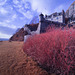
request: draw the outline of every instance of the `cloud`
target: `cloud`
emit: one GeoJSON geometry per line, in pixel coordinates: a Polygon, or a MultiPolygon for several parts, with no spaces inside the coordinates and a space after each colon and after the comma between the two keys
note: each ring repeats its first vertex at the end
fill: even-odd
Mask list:
{"type": "Polygon", "coordinates": [[[5,34],[0,32],[0,38],[10,38],[12,35],[5,34]]]}
{"type": "Polygon", "coordinates": [[[10,20],[5,20],[4,22],[0,22],[0,26],[4,27],[8,27],[13,29],[17,29],[17,26],[16,26],[12,24],[10,26],[10,22],[9,24],[10,20]]]}
{"type": "Polygon", "coordinates": [[[12,15],[11,21],[15,20],[17,18],[17,14],[13,14],[15,15],[12,15]]]}
{"type": "Polygon", "coordinates": [[[20,13],[25,17],[28,19],[31,19],[33,16],[33,11],[31,11],[31,6],[29,2],[25,0],[20,0],[22,1],[16,0],[17,1],[13,0],[14,5],[13,3],[13,5],[19,13],[20,13]]]}
{"type": "Polygon", "coordinates": [[[20,26],[16,26],[16,24],[13,24],[14,22],[17,18],[17,13],[14,11],[12,6],[7,4],[8,5],[0,6],[0,14],[1,12],[0,17],[0,26],[7,27],[14,29],[18,29],[16,28],[20,26]]]}
{"type": "Polygon", "coordinates": [[[5,8],[1,7],[0,8],[0,13],[4,15],[8,13],[8,12],[5,8]]]}
{"type": "MultiPolygon", "coordinates": [[[[6,23],[10,23],[12,21],[8,20],[5,20],[6,23]]],[[[1,21],[0,23],[2,24],[1,21]]]]}
{"type": "Polygon", "coordinates": [[[75,1],[73,0],[27,0],[31,3],[32,9],[33,10],[37,10],[37,11],[40,15],[41,11],[43,14],[49,14],[49,15],[55,12],[56,11],[57,12],[61,12],[63,10],[61,9],[67,10],[69,6],[67,6],[71,4],[71,2],[75,1]],[[66,8],[65,9],[65,7],[66,7],[66,8]]]}
{"type": "Polygon", "coordinates": [[[13,0],[13,2],[14,4],[18,4],[20,2],[17,0],[13,0]]]}
{"type": "Polygon", "coordinates": [[[0,0],[0,5],[4,5],[7,1],[8,0],[0,0]]]}
{"type": "Polygon", "coordinates": [[[51,8],[52,2],[52,0],[45,0],[47,1],[41,0],[29,0],[29,1],[31,4],[33,10],[37,10],[38,14],[39,13],[43,12],[43,14],[49,14],[53,11],[51,11],[52,6],[51,8]]]}
{"type": "Polygon", "coordinates": [[[25,17],[29,19],[32,19],[33,16],[31,11],[28,11],[24,12],[24,10],[20,9],[19,8],[19,12],[23,14],[24,16],[25,17]]]}
{"type": "Polygon", "coordinates": [[[30,9],[31,7],[30,3],[28,2],[26,2],[24,6],[25,6],[26,9],[30,9]]]}
{"type": "Polygon", "coordinates": [[[16,29],[14,29],[7,27],[0,26],[0,31],[1,33],[11,35],[15,33],[16,29]]]}

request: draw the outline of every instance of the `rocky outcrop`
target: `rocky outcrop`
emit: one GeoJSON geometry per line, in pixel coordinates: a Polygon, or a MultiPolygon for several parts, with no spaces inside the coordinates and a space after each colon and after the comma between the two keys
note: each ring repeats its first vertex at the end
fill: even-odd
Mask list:
{"type": "Polygon", "coordinates": [[[12,41],[23,41],[24,39],[24,35],[28,33],[26,32],[24,32],[24,28],[22,28],[12,36],[9,40],[12,41]]]}
{"type": "Polygon", "coordinates": [[[39,23],[35,23],[37,24],[30,24],[26,26],[28,27],[30,31],[36,31],[38,27],[39,23]]]}
{"type": "MultiPolygon", "coordinates": [[[[28,32],[23,30],[25,29],[24,28],[20,28],[22,29],[18,29],[20,30],[16,32],[9,40],[10,41],[24,41],[24,36],[28,34],[28,32]]],[[[29,31],[36,31],[38,26],[38,22],[37,24],[30,24],[26,26],[31,30],[29,31]]]]}

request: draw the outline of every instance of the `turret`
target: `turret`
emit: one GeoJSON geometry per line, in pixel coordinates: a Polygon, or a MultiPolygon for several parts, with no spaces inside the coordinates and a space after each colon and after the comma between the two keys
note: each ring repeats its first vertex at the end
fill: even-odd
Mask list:
{"type": "Polygon", "coordinates": [[[41,13],[39,16],[39,21],[42,22],[44,21],[44,15],[41,13]]]}
{"type": "Polygon", "coordinates": [[[63,19],[63,23],[65,23],[65,13],[63,9],[62,11],[63,19]]]}

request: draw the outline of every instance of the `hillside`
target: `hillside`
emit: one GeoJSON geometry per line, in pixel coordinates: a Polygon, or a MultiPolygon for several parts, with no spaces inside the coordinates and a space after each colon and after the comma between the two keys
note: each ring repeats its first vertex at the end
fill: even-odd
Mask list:
{"type": "MultiPolygon", "coordinates": [[[[27,35],[28,34],[27,31],[24,31],[24,28],[20,28],[22,29],[18,29],[20,30],[18,31],[8,40],[13,41],[24,41],[24,35],[27,35]]],[[[36,31],[38,26],[38,22],[37,24],[30,24],[26,26],[32,31],[36,31]]]]}
{"type": "Polygon", "coordinates": [[[24,36],[26,33],[25,31],[24,33],[24,28],[22,28],[12,36],[9,40],[12,41],[23,41],[24,40],[24,36]]]}

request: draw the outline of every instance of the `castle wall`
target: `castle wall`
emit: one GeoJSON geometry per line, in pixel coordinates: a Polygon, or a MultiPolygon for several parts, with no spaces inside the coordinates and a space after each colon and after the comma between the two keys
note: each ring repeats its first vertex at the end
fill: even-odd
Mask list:
{"type": "Polygon", "coordinates": [[[43,21],[40,25],[40,33],[45,32],[45,30],[48,25],[48,23],[44,21],[44,23],[43,21]]]}
{"type": "Polygon", "coordinates": [[[32,35],[25,35],[24,38],[24,42],[28,41],[26,40],[32,35]]]}
{"type": "Polygon", "coordinates": [[[63,23],[63,16],[61,14],[60,16],[52,17],[45,20],[48,20],[58,22],[63,23]]]}
{"type": "Polygon", "coordinates": [[[46,15],[45,18],[45,20],[47,20],[56,22],[65,23],[65,13],[63,9],[62,12],[58,13],[56,12],[50,15],[46,15]]]}
{"type": "Polygon", "coordinates": [[[58,22],[51,21],[45,20],[44,21],[40,23],[40,33],[42,33],[46,32],[46,30],[49,26],[52,27],[59,28],[59,27],[63,28],[67,25],[66,24],[58,22]]]}
{"type": "Polygon", "coordinates": [[[29,28],[25,26],[24,29],[24,31],[27,31],[29,35],[30,33],[31,32],[29,28]]]}
{"type": "Polygon", "coordinates": [[[47,16],[46,14],[45,18],[43,14],[42,13],[39,17],[39,20],[40,32],[41,33],[45,32],[48,26],[50,25],[50,26],[54,24],[55,25],[59,27],[59,26],[64,24],[65,22],[65,14],[64,9],[62,12],[58,13],[54,13],[51,15],[47,16]]]}
{"type": "Polygon", "coordinates": [[[36,33],[39,34],[40,34],[40,30],[41,22],[39,22],[38,29],[37,27],[36,33]]]}

